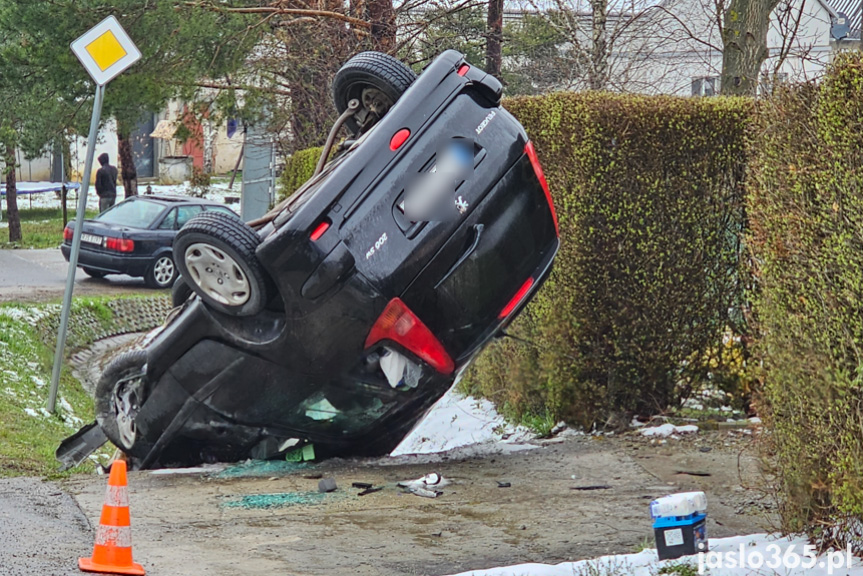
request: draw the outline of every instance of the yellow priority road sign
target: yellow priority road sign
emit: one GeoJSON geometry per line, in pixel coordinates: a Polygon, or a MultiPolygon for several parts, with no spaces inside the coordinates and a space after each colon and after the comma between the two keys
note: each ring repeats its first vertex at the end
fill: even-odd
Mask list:
{"type": "Polygon", "coordinates": [[[72,43],[71,48],[93,79],[98,85],[103,86],[131,66],[141,58],[141,53],[115,17],[111,15],[72,43]]]}

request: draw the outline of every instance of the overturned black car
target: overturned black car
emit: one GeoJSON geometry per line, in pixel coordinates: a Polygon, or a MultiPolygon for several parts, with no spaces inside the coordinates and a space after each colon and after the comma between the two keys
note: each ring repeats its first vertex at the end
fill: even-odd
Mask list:
{"type": "Polygon", "coordinates": [[[174,258],[182,275],[173,293],[178,308],[164,326],[147,335],[143,349],[118,356],[105,371],[97,389],[97,421],[63,443],[57,458],[71,466],[108,438],[139,468],[246,458],[271,458],[311,441],[318,455],[382,455],[392,450],[460,375],[483,347],[506,327],[547,278],[559,246],[556,216],[536,154],[521,125],[500,106],[502,87],[498,80],[466,62],[460,52],[446,51],[416,77],[408,67],[383,54],[366,52],[353,57],[334,78],[334,99],[341,116],[333,130],[314,178],[262,219],[247,224],[230,215],[206,212],[190,220],[174,239],[174,258]],[[328,164],[324,163],[342,124],[351,132],[328,164]],[[425,189],[437,200],[422,207],[425,189]]]}

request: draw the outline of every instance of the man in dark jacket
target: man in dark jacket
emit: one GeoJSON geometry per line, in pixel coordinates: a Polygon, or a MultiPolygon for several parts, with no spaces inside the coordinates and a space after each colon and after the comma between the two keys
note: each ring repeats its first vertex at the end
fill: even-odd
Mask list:
{"type": "Polygon", "coordinates": [[[99,202],[100,212],[103,212],[113,206],[116,202],[118,170],[109,163],[109,156],[106,152],[97,157],[101,167],[97,172],[95,184],[96,192],[99,198],[99,202]]]}

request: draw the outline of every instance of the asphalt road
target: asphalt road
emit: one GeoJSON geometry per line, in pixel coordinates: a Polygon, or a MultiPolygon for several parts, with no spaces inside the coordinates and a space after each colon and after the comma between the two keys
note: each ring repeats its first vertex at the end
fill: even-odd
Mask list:
{"type": "MultiPolygon", "coordinates": [[[[42,250],[0,250],[0,302],[17,301],[42,301],[58,299],[63,295],[69,265],[64,259],[59,249],[44,249],[42,250]]],[[[76,274],[75,295],[97,295],[130,293],[150,290],[144,284],[143,279],[122,275],[110,276],[104,279],[92,279],[79,269],[76,274]]]]}
{"type": "Polygon", "coordinates": [[[55,484],[31,478],[0,479],[0,574],[11,576],[73,576],[80,573],[77,569],[77,557],[88,556],[93,544],[92,526],[76,501],[55,484]]]}

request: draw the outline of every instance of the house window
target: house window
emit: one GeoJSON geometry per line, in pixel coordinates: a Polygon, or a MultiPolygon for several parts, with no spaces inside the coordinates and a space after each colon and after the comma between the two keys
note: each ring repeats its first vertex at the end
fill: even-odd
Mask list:
{"type": "Polygon", "coordinates": [[[692,79],[692,96],[713,96],[719,94],[720,82],[720,78],[717,76],[705,76],[701,77],[697,77],[692,79]]]}
{"type": "Polygon", "coordinates": [[[787,83],[789,78],[788,72],[779,72],[777,73],[762,73],[760,84],[760,94],[771,94],[777,87],[787,83]]]}

